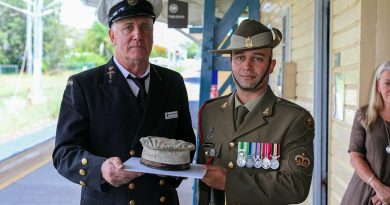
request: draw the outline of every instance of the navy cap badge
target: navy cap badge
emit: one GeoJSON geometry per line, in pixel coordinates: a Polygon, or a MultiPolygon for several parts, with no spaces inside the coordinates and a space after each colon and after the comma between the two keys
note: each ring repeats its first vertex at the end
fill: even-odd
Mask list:
{"type": "Polygon", "coordinates": [[[135,6],[138,2],[138,0],[127,0],[127,3],[131,6],[135,6]]]}

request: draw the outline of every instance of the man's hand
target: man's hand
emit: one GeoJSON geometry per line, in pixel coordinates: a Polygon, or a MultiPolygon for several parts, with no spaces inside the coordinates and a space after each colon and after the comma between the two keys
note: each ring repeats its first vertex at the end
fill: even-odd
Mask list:
{"type": "Polygon", "coordinates": [[[124,184],[128,183],[135,178],[140,176],[144,174],[142,173],[126,171],[124,170],[124,166],[120,158],[116,157],[112,157],[104,161],[101,168],[102,176],[105,181],[112,185],[116,187],[118,187],[124,184]]]}
{"type": "Polygon", "coordinates": [[[226,169],[219,166],[205,165],[204,167],[207,171],[206,175],[203,177],[202,181],[210,187],[213,188],[224,191],[225,190],[226,182],[226,174],[227,170],[226,169]]]}

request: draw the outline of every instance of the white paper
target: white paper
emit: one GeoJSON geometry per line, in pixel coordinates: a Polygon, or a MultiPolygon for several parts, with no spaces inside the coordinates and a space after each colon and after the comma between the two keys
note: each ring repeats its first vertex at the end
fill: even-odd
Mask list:
{"type": "Polygon", "coordinates": [[[168,171],[151,168],[144,165],[140,163],[140,158],[134,157],[131,158],[125,162],[124,161],[125,170],[130,171],[145,173],[155,174],[169,176],[183,177],[194,178],[199,178],[199,179],[203,178],[206,173],[206,171],[201,164],[190,164],[190,169],[185,170],[181,171],[168,171]]]}

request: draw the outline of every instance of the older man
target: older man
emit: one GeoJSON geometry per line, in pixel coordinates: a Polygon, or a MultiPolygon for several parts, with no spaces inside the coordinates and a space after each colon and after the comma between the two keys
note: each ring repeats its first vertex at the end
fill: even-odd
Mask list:
{"type": "Polygon", "coordinates": [[[282,36],[279,30],[272,29],[275,35],[275,40],[271,30],[256,20],[244,20],[239,26],[231,38],[231,43],[229,49],[215,50],[210,51],[216,53],[231,54],[231,63],[233,76],[237,90],[230,95],[211,100],[205,103],[200,112],[200,146],[198,162],[206,164],[207,173],[200,183],[199,188],[199,205],[212,204],[271,205],[300,203],[306,199],[310,189],[313,166],[313,151],[314,121],[310,114],[303,108],[289,101],[276,97],[268,85],[268,79],[275,66],[276,62],[272,57],[272,49],[280,43],[282,36]]]}
{"type": "Polygon", "coordinates": [[[195,138],[191,123],[186,90],[181,76],[176,72],[148,63],[153,43],[153,23],[162,10],[162,0],[102,0],[99,5],[98,12],[98,19],[105,25],[109,27],[109,36],[115,48],[114,56],[106,64],[70,77],[65,90],[61,106],[57,129],[55,149],[53,153],[54,165],[59,173],[71,181],[82,185],[81,198],[81,204],[141,204],[150,205],[163,203],[170,204],[179,204],[176,189],[183,179],[125,171],[123,162],[131,157],[141,157],[142,147],[139,141],[140,137],[151,136],[167,137],[194,143],[195,138]]]}

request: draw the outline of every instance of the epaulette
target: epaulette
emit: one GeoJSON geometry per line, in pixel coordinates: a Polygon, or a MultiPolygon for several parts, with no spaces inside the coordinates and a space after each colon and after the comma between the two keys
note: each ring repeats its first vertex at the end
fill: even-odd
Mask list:
{"type": "Polygon", "coordinates": [[[276,101],[279,104],[281,104],[297,108],[301,110],[307,111],[306,109],[299,105],[287,100],[283,98],[279,98],[279,96],[276,101]]]}
{"type": "Polygon", "coordinates": [[[227,95],[221,96],[214,98],[206,100],[203,104],[202,107],[214,101],[225,98],[229,97],[229,96],[233,94],[231,93],[227,95]]]}

